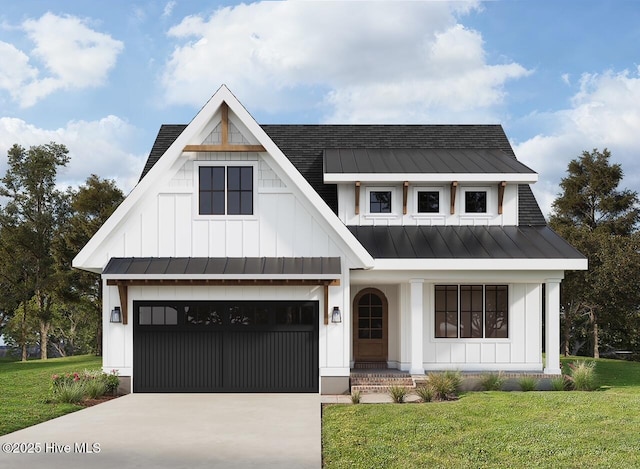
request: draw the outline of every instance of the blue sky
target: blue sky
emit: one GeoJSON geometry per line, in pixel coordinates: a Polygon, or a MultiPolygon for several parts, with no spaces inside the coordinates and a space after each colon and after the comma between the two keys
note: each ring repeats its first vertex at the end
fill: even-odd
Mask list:
{"type": "MultiPolygon", "coordinates": [[[[54,141],[68,145],[73,160],[59,177],[64,184],[79,185],[92,173],[115,180],[127,193],[135,183],[161,123],[187,123],[222,83],[226,83],[259,123],[502,123],[519,158],[541,175],[533,189],[547,214],[569,161],[585,150],[608,147],[625,172],[624,187],[640,191],[640,2],[602,1],[382,2],[282,2],[142,1],[32,0],[24,2],[3,1],[0,11],[0,156],[15,142],[26,146],[54,141]]],[[[5,157],[0,158],[0,174],[6,170],[5,157]]]]}

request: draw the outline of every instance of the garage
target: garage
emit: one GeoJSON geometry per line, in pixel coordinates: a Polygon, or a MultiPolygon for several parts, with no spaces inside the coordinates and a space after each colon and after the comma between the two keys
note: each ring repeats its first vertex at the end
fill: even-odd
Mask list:
{"type": "Polygon", "coordinates": [[[134,332],[133,343],[134,392],[318,392],[318,377],[319,373],[318,348],[319,305],[317,301],[133,301],[134,332]]]}

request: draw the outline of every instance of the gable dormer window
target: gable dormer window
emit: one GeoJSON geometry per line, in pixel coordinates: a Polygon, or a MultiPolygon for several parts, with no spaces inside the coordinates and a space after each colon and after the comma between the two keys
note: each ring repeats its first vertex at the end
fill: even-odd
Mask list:
{"type": "Polygon", "coordinates": [[[373,191],[373,190],[369,192],[370,199],[369,204],[369,213],[375,214],[378,213],[392,213],[392,191],[373,191]]]}
{"type": "Polygon", "coordinates": [[[199,166],[198,182],[199,210],[199,215],[253,215],[253,166],[199,166]]]}

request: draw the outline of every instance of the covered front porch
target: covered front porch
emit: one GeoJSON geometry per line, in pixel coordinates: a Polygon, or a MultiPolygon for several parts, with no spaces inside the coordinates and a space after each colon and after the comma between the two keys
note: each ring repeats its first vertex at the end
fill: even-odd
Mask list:
{"type": "Polygon", "coordinates": [[[431,371],[456,370],[466,373],[494,372],[560,375],[560,323],[559,316],[561,271],[524,272],[520,271],[421,271],[351,271],[351,367],[357,374],[367,369],[390,369],[405,372],[410,376],[422,376],[431,371]]]}

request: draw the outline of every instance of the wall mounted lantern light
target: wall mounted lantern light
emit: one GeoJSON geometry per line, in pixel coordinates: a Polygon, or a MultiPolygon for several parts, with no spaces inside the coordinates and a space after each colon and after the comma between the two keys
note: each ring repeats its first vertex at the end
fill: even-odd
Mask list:
{"type": "Polygon", "coordinates": [[[111,311],[110,322],[113,323],[120,323],[122,322],[122,318],[121,309],[118,305],[111,311]]]}
{"type": "Polygon", "coordinates": [[[342,321],[341,312],[338,306],[335,306],[333,309],[331,317],[331,322],[334,323],[341,323],[342,321]]]}

